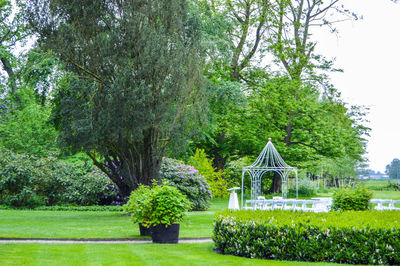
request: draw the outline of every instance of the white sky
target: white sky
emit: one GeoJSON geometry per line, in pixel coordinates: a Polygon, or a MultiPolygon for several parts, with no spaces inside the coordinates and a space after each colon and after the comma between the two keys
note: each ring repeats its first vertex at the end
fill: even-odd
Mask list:
{"type": "Polygon", "coordinates": [[[363,16],[363,20],[342,22],[336,25],[339,31],[338,36],[322,31],[315,32],[314,37],[318,41],[317,52],[331,58],[336,58],[335,67],[342,68],[345,73],[334,73],[330,75],[334,85],[342,94],[342,98],[349,104],[365,105],[370,107],[370,112],[367,118],[370,122],[368,126],[372,129],[370,135],[367,149],[370,168],[374,170],[384,172],[386,166],[395,158],[400,158],[400,71],[400,3],[395,4],[389,0],[343,0],[345,7],[358,14],[363,16]]]}

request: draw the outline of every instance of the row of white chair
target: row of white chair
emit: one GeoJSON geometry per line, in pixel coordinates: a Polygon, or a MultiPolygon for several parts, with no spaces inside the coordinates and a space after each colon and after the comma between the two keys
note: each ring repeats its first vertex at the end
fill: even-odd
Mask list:
{"type": "MultiPolygon", "coordinates": [[[[274,199],[268,200],[261,196],[256,200],[246,200],[245,204],[244,209],[263,210],[284,210],[299,211],[322,212],[328,212],[332,204],[332,198],[314,198],[311,200],[282,199],[281,197],[275,197],[274,199]]],[[[400,205],[400,200],[382,199],[371,199],[370,203],[375,204],[374,209],[377,210],[393,210],[400,211],[400,207],[396,207],[395,203],[396,204],[400,205]]]]}
{"type": "Polygon", "coordinates": [[[317,199],[313,200],[306,200],[284,199],[274,199],[270,200],[262,199],[255,200],[246,200],[246,205],[245,203],[244,209],[263,210],[282,210],[299,211],[322,212],[328,212],[332,203],[330,199],[324,200],[317,199]]]}
{"type": "Polygon", "coordinates": [[[370,203],[376,204],[377,205],[373,208],[376,210],[382,211],[383,210],[395,210],[399,211],[400,209],[400,208],[395,206],[395,204],[400,204],[400,200],[382,199],[371,199],[370,203]]]}

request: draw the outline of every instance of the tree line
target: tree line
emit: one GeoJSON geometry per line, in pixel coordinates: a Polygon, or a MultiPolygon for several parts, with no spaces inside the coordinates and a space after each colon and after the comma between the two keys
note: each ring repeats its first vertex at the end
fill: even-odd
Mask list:
{"type": "MultiPolygon", "coordinates": [[[[350,106],[341,99],[340,94],[329,80],[329,72],[342,70],[335,68],[333,61],[315,52],[317,41],[312,34],[314,27],[323,27],[334,32],[336,20],[358,19],[356,15],[342,6],[342,1],[291,0],[140,0],[67,1],[21,0],[13,4],[7,0],[0,0],[0,58],[3,70],[1,81],[0,145],[15,151],[43,156],[50,151],[58,151],[61,155],[83,153],[117,185],[125,197],[140,184],[148,184],[157,176],[163,156],[186,159],[197,149],[204,149],[219,170],[236,160],[256,157],[270,137],[288,164],[305,169],[312,178],[321,175],[343,178],[354,177],[357,164],[363,161],[368,130],[365,121],[366,109],[360,106],[350,106]],[[16,47],[30,38],[37,41],[27,53],[17,54],[16,47]]],[[[280,191],[280,177],[275,175],[272,179],[271,192],[280,191]]]]}

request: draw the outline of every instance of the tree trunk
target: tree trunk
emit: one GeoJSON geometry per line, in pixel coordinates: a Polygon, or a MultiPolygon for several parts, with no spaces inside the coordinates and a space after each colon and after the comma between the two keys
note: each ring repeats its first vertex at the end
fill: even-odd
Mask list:
{"type": "Polygon", "coordinates": [[[92,154],[88,153],[95,165],[101,169],[116,185],[119,189],[120,196],[127,200],[131,192],[137,188],[140,184],[151,185],[153,179],[158,181],[159,175],[159,171],[162,161],[163,149],[158,149],[158,140],[153,136],[153,132],[151,129],[145,132],[143,143],[139,145],[124,143],[126,145],[114,145],[120,148],[117,150],[109,151],[103,162],[99,162],[92,154]]]}
{"type": "Polygon", "coordinates": [[[282,179],[280,175],[276,172],[275,172],[272,179],[272,183],[271,187],[269,191],[271,193],[281,193],[282,191],[282,179]]]}

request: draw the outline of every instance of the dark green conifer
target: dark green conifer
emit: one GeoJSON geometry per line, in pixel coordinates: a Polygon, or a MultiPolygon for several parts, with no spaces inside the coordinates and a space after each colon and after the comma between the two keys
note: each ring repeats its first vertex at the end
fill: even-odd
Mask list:
{"type": "Polygon", "coordinates": [[[76,151],[83,150],[93,159],[94,163],[116,183],[125,197],[141,183],[148,184],[157,177],[162,156],[168,144],[173,144],[173,140],[180,139],[188,120],[188,115],[199,91],[196,85],[200,79],[202,58],[199,43],[200,35],[197,20],[188,15],[188,2],[184,0],[26,0],[26,17],[38,34],[41,48],[52,50],[61,60],[70,74],[65,86],[60,89],[55,99],[57,108],[54,113],[60,133],[59,139],[61,144],[76,151]]]}

